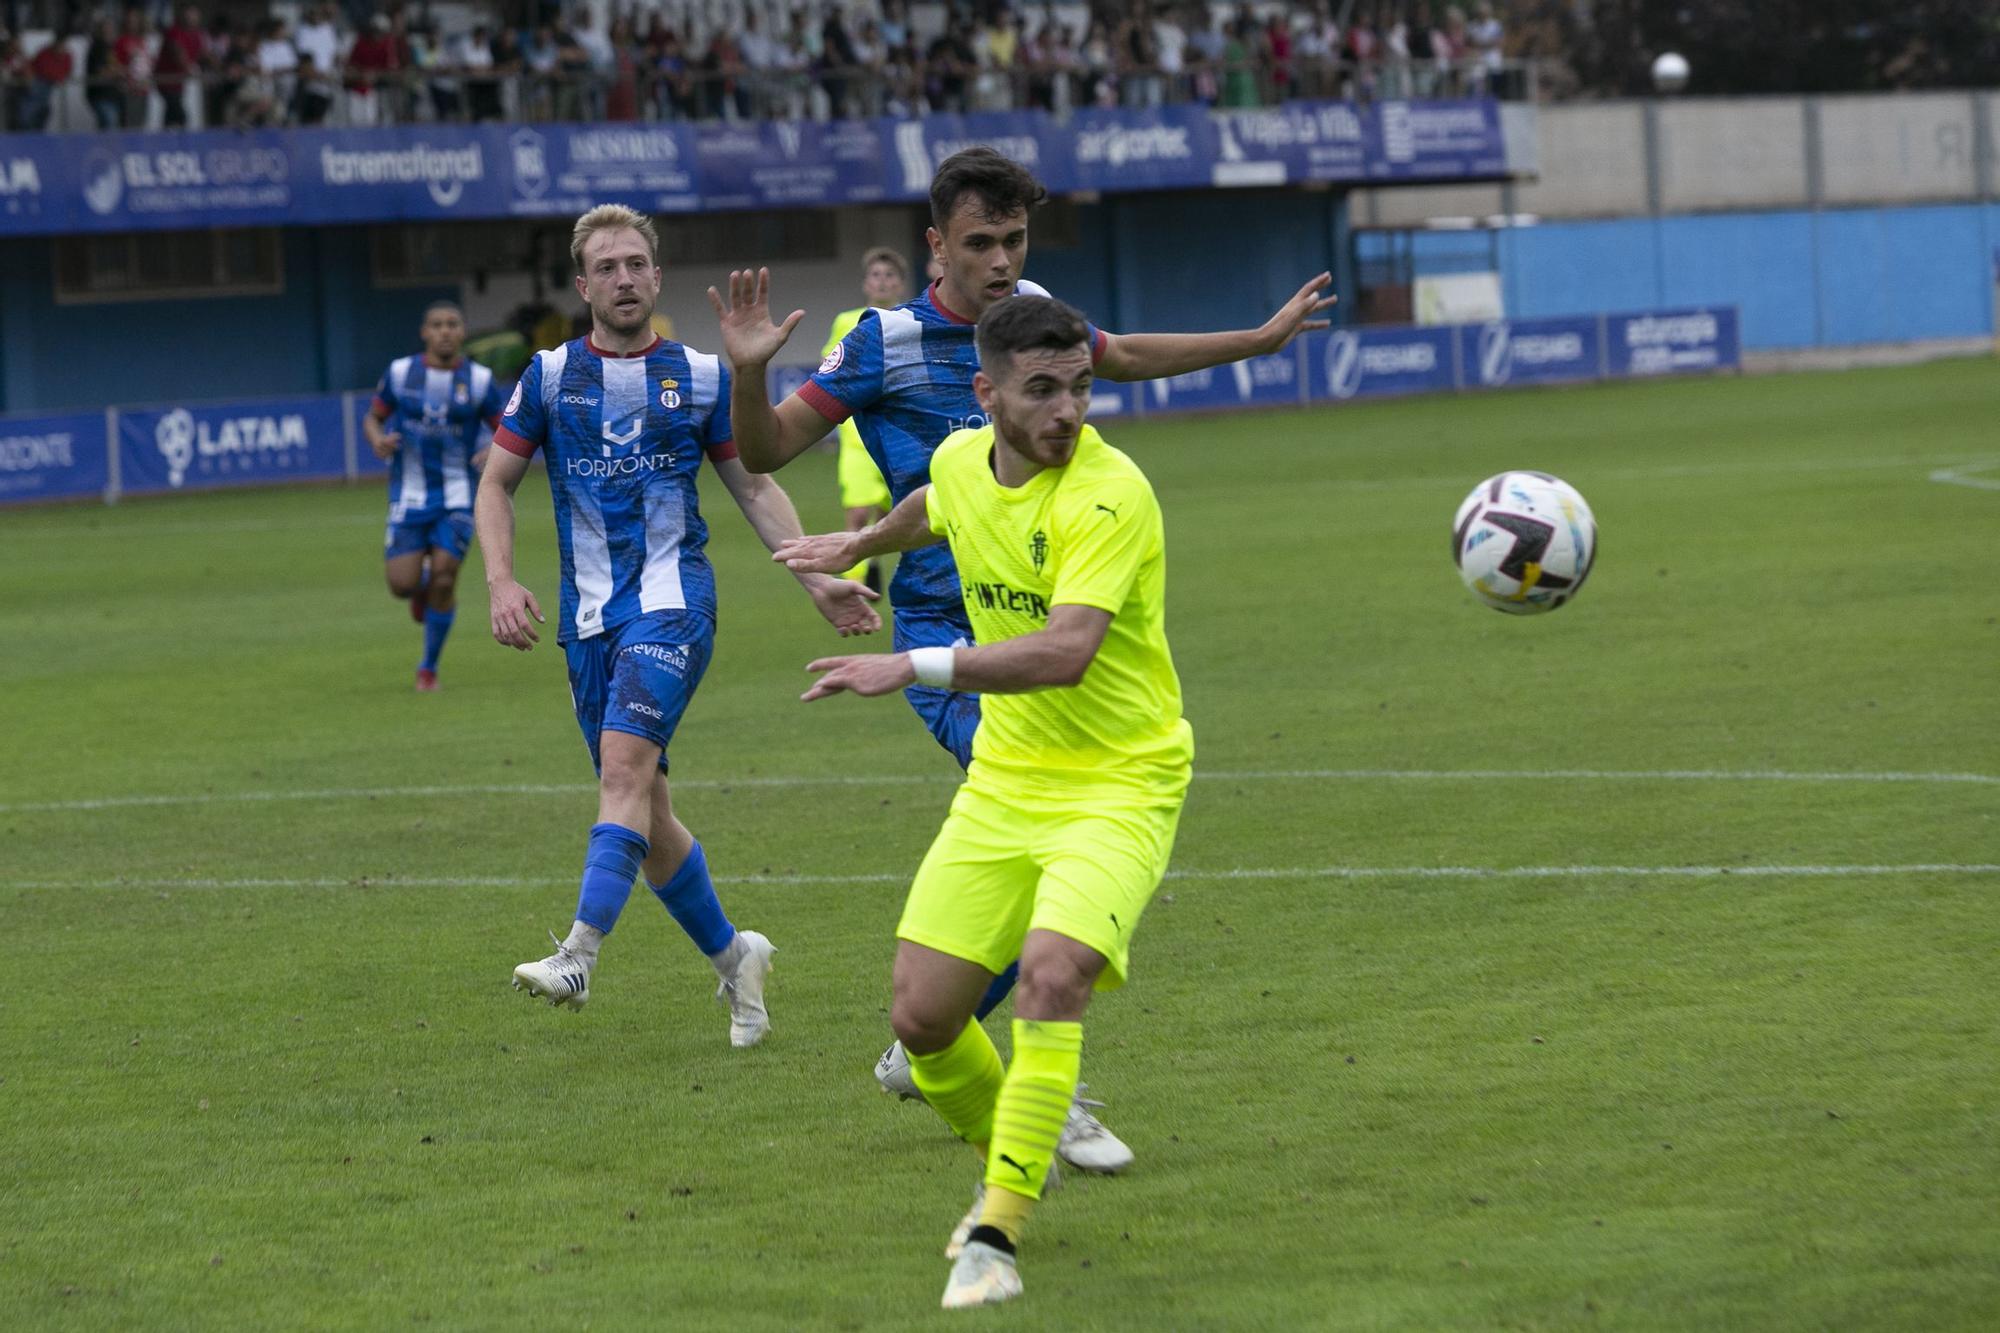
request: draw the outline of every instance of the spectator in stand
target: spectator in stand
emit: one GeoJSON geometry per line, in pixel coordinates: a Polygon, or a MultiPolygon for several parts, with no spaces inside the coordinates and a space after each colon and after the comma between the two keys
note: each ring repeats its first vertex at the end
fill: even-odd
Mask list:
{"type": "Polygon", "coordinates": [[[298,51],[289,39],[283,19],[271,18],[263,23],[256,52],[256,70],[265,83],[267,93],[273,104],[269,119],[272,123],[282,118],[282,109],[291,105],[295,97],[299,60],[298,51]]]}
{"type": "Polygon", "coordinates": [[[908,24],[906,0],[883,0],[879,26],[885,51],[910,46],[914,40],[908,24]]]}
{"type": "Polygon", "coordinates": [[[203,90],[204,124],[217,128],[226,124],[238,89],[251,68],[253,54],[233,23],[218,13],[211,21],[207,34],[204,61],[208,74],[203,90]]]}
{"type": "Polygon", "coordinates": [[[1504,29],[1490,0],[1480,0],[1476,7],[1474,19],[1467,30],[1468,54],[1474,62],[1474,93],[1505,95],[1501,87],[1504,55],[1504,29]]]}
{"type": "Polygon", "coordinates": [[[475,122],[500,119],[501,109],[498,84],[493,76],[494,58],[489,31],[484,24],[478,24],[469,32],[461,34],[447,44],[447,58],[452,66],[463,73],[468,118],[475,122]]]}
{"type": "Polygon", "coordinates": [[[1346,57],[1352,70],[1352,96],[1360,100],[1371,100],[1376,96],[1382,48],[1382,40],[1376,25],[1376,10],[1371,4],[1360,7],[1345,34],[1344,46],[1346,57]]]}
{"type": "Polygon", "coordinates": [[[1255,20],[1246,13],[1240,13],[1229,26],[1223,57],[1224,78],[1220,105],[1224,110],[1260,106],[1257,72],[1261,30],[1255,20]]]}
{"type": "Polygon", "coordinates": [[[1189,36],[1182,14],[1174,8],[1163,8],[1156,14],[1153,24],[1153,43],[1166,101],[1177,102],[1188,100],[1188,84],[1186,71],[1189,36]]]}
{"type": "Polygon", "coordinates": [[[1164,99],[1159,74],[1159,54],[1156,44],[1152,12],[1148,0],[1140,0],[1119,26],[1114,40],[1122,103],[1131,107],[1158,107],[1164,99]]]}
{"type": "Polygon", "coordinates": [[[392,121],[391,102],[394,78],[401,67],[401,52],[392,32],[391,19],[378,13],[370,21],[368,30],[357,37],[347,56],[345,85],[348,93],[348,118],[351,125],[366,126],[392,121]]]}
{"type": "Polygon", "coordinates": [[[554,91],[558,70],[558,48],[555,30],[550,24],[542,23],[523,44],[521,56],[524,72],[527,76],[526,105],[522,110],[526,120],[547,120],[553,115],[554,91]]]}
{"type": "Polygon", "coordinates": [[[1207,106],[1215,106],[1221,95],[1223,66],[1227,41],[1226,35],[1206,4],[1201,4],[1194,12],[1189,28],[1187,67],[1191,100],[1207,106]]]}
{"type": "Polygon", "coordinates": [[[592,120],[603,118],[606,98],[611,84],[617,72],[617,59],[614,41],[596,27],[592,10],[582,6],[565,30],[573,36],[576,46],[587,56],[587,65],[566,71],[577,81],[581,109],[577,119],[592,120]]]}
{"type": "Polygon", "coordinates": [[[1401,9],[1391,12],[1382,32],[1381,95],[1385,98],[1401,98],[1411,94],[1412,27],[1401,9]]]}
{"type": "Polygon", "coordinates": [[[1409,64],[1410,92],[1412,96],[1425,97],[1432,95],[1437,78],[1439,41],[1428,0],[1416,0],[1407,23],[1405,45],[1409,64]]]}
{"type": "Polygon", "coordinates": [[[1058,110],[1055,98],[1056,63],[1054,38],[1060,30],[1046,16],[1040,26],[1022,39],[1017,56],[1017,68],[1023,90],[1023,103],[1027,108],[1053,112],[1058,110]]]}
{"type": "Polygon", "coordinates": [[[777,44],[778,87],[774,105],[764,113],[772,118],[799,119],[807,114],[811,95],[816,86],[813,74],[819,62],[818,30],[807,25],[802,9],[791,12],[790,24],[777,44]]]}
{"type": "Polygon", "coordinates": [[[682,120],[694,118],[698,111],[688,58],[677,32],[666,24],[662,15],[655,11],[646,43],[647,60],[655,93],[655,117],[664,120],[682,120]]]}
{"type": "Polygon", "coordinates": [[[735,44],[745,73],[736,80],[739,91],[739,102],[746,96],[751,115],[767,116],[771,97],[771,84],[779,63],[779,48],[762,30],[757,10],[749,9],[744,12],[742,37],[735,44]]]}
{"type": "Polygon", "coordinates": [[[27,59],[17,38],[0,27],[0,93],[5,93],[4,104],[0,104],[0,130],[13,130],[22,128],[31,81],[27,59]]]}
{"type": "Polygon", "coordinates": [[[523,118],[518,85],[525,66],[520,39],[513,28],[503,25],[494,32],[489,42],[493,80],[483,84],[487,100],[482,100],[481,84],[475,82],[472,91],[475,118],[513,120],[523,118]]]}
{"type": "Polygon", "coordinates": [[[24,90],[18,110],[18,126],[24,130],[42,130],[48,127],[55,98],[75,73],[75,62],[68,45],[75,31],[66,25],[55,38],[38,50],[27,62],[26,69],[32,80],[24,90]]]}
{"type": "Polygon", "coordinates": [[[978,70],[973,87],[974,106],[981,110],[1010,110],[1014,103],[1013,83],[1015,67],[1020,55],[1020,35],[1016,20],[998,0],[988,0],[984,10],[984,17],[972,39],[974,57],[978,70]]]}
{"type": "Polygon", "coordinates": [[[1326,0],[1319,0],[1312,13],[1304,17],[1296,31],[1294,49],[1300,95],[1313,97],[1327,97],[1339,95],[1339,78],[1340,30],[1326,0]]]}
{"type": "Polygon", "coordinates": [[[317,70],[322,77],[331,77],[340,67],[341,33],[335,21],[335,12],[332,4],[318,3],[307,9],[300,24],[293,32],[293,44],[301,58],[300,63],[302,68],[305,56],[310,55],[317,70]]]}
{"type": "Polygon", "coordinates": [[[187,4],[162,35],[155,63],[156,86],[163,102],[163,128],[184,128],[188,123],[188,84],[190,76],[199,77],[203,72],[206,43],[201,29],[199,9],[187,4]]]}
{"type": "Polygon", "coordinates": [[[926,53],[926,94],[932,111],[962,113],[967,110],[967,94],[970,77],[976,72],[977,62],[970,34],[963,20],[952,19],[942,34],[932,42],[926,53]]]}
{"type": "Polygon", "coordinates": [[[890,45],[885,40],[883,59],[883,79],[887,92],[882,109],[884,114],[900,119],[920,116],[925,110],[922,63],[908,40],[890,45]]]}
{"type": "Polygon", "coordinates": [[[575,25],[563,22],[554,31],[555,60],[553,72],[554,118],[559,121],[580,121],[592,118],[590,99],[593,61],[589,52],[581,42],[575,25]]]}
{"type": "Polygon", "coordinates": [[[109,130],[123,127],[125,102],[122,89],[121,70],[117,57],[118,29],[109,17],[99,17],[94,23],[85,58],[85,98],[100,129],[109,130]]]}
{"type": "Polygon", "coordinates": [[[641,48],[631,21],[621,13],[612,23],[609,36],[613,65],[604,105],[604,119],[608,121],[629,122],[640,119],[640,80],[639,67],[641,48]]]}
{"type": "Polygon", "coordinates": [[[838,5],[829,7],[820,31],[822,54],[822,86],[832,117],[839,118],[855,115],[858,109],[850,102],[850,81],[864,63],[844,9],[838,5]]]}
{"type": "Polygon", "coordinates": [[[149,119],[148,111],[152,88],[152,65],[151,24],[144,9],[134,5],[124,10],[120,31],[115,43],[115,53],[125,105],[123,123],[130,128],[145,128],[149,119]]]}
{"type": "Polygon", "coordinates": [[[1269,84],[1269,100],[1274,105],[1286,101],[1295,95],[1295,73],[1293,65],[1293,39],[1288,17],[1281,11],[1272,14],[1265,28],[1261,54],[1268,70],[1269,84]]]}
{"type": "Polygon", "coordinates": [[[1445,95],[1454,96],[1463,95],[1466,70],[1461,65],[1472,55],[1464,11],[1455,4],[1445,9],[1441,25],[1434,34],[1435,57],[1439,72],[1439,88],[1445,95]]]}
{"type": "Polygon", "coordinates": [[[1107,107],[1118,105],[1118,84],[1112,35],[1102,19],[1093,17],[1086,35],[1078,47],[1083,86],[1080,105],[1107,107]]]}
{"type": "Polygon", "coordinates": [[[317,58],[312,52],[301,50],[298,55],[297,81],[292,114],[295,122],[306,127],[323,124],[337,100],[338,84],[332,73],[320,68],[317,58]]]}
{"type": "Polygon", "coordinates": [[[748,87],[749,69],[740,45],[728,29],[719,29],[713,36],[700,64],[703,77],[700,87],[703,110],[707,118],[741,120],[749,118],[751,107],[748,87]]]}

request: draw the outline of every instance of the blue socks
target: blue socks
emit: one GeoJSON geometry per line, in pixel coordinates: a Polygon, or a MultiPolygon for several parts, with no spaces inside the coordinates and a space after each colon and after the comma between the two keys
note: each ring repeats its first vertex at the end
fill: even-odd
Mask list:
{"type": "Polygon", "coordinates": [[[602,823],[592,826],[575,919],[607,934],[611,931],[625,905],[649,848],[648,840],[634,831],[616,824],[602,823]]]}
{"type": "Polygon", "coordinates": [[[724,913],[715,892],[702,847],[697,841],[666,885],[649,885],[676,921],[705,955],[715,955],[730,946],[737,932],[724,913]]]}
{"type": "Polygon", "coordinates": [[[1018,976],[1019,964],[1017,959],[1001,973],[996,975],[975,1011],[975,1022],[982,1022],[1004,999],[1014,986],[1018,976]]]}
{"type": "Polygon", "coordinates": [[[455,609],[451,611],[426,610],[423,618],[424,638],[424,654],[420,665],[422,669],[435,670],[445,641],[455,621],[455,609]]]}

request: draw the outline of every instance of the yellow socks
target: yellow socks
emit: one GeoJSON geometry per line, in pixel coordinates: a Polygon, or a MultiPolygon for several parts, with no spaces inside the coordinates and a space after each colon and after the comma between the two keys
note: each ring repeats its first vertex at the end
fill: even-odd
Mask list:
{"type": "MultiPolygon", "coordinates": [[[[980,1023],[970,1020],[953,1043],[942,1051],[927,1055],[908,1052],[913,1080],[928,1102],[960,1137],[979,1149],[992,1138],[996,1103],[1002,1090],[1003,1071],[998,1052],[980,1023]]],[[[1073,1057],[1071,1080],[1073,1089],[1078,1059],[1073,1057]]]]}
{"type": "Polygon", "coordinates": [[[1017,1019],[1013,1023],[1014,1054],[992,1115],[992,1138],[987,1160],[986,1193],[979,1224],[995,1226],[1018,1244],[1020,1231],[1047,1178],[1079,1079],[1082,1038],[1082,1023],[1017,1019]]]}

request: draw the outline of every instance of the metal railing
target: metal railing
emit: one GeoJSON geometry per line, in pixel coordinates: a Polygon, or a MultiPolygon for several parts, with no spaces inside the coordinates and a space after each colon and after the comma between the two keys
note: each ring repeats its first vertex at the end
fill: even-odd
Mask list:
{"type": "Polygon", "coordinates": [[[1283,63],[1198,64],[1180,70],[1051,68],[973,69],[940,64],[772,69],[676,70],[634,64],[609,74],[434,67],[386,72],[204,74],[152,79],[74,79],[58,84],[0,76],[0,130],[75,132],[99,130],[481,122],[733,121],[889,116],[1038,109],[1060,116],[1091,106],[1152,107],[1193,103],[1227,110],[1263,107],[1298,98],[1342,98],[1357,101],[1474,96],[1533,101],[1538,94],[1534,61],[1375,62],[1294,59],[1283,63]]]}

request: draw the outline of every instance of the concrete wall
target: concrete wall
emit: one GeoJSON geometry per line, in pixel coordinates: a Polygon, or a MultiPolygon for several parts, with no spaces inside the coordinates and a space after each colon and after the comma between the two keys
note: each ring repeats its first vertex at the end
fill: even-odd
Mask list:
{"type": "Polygon", "coordinates": [[[1538,108],[1540,177],[1508,186],[1400,188],[1356,191],[1354,209],[1356,225],[1418,225],[1431,218],[1528,211],[1546,218],[1615,217],[1683,213],[2000,199],[2000,94],[1981,92],[1784,98],[1668,100],[1556,104],[1538,108]]]}

